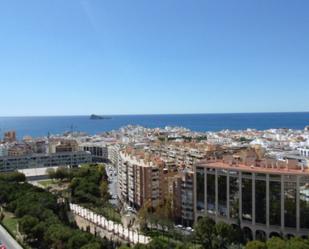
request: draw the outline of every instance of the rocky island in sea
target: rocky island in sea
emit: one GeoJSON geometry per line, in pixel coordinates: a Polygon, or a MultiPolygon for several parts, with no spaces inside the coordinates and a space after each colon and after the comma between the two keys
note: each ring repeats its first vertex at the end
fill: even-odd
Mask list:
{"type": "Polygon", "coordinates": [[[111,117],[102,116],[94,114],[92,114],[91,116],[90,114],[90,119],[93,120],[98,120],[107,119],[111,119],[111,117]]]}

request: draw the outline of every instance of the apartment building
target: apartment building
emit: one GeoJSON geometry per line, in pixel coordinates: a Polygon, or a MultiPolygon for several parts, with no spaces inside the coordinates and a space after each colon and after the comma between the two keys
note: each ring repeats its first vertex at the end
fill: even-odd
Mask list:
{"type": "Polygon", "coordinates": [[[193,171],[193,165],[207,156],[209,149],[207,144],[185,143],[155,143],[150,145],[147,150],[154,154],[158,156],[168,164],[169,169],[187,168],[193,171]]]}
{"type": "Polygon", "coordinates": [[[16,143],[9,147],[8,152],[8,156],[15,157],[27,155],[32,153],[32,149],[31,148],[28,144],[16,143]]]}
{"type": "Polygon", "coordinates": [[[8,156],[8,150],[9,148],[7,144],[0,144],[0,157],[7,156],[8,156]]]}
{"type": "Polygon", "coordinates": [[[175,222],[180,223],[186,226],[192,226],[194,221],[194,207],[193,188],[194,172],[188,168],[176,170],[171,170],[166,163],[166,161],[161,159],[160,154],[150,153],[149,150],[135,149],[128,147],[120,152],[118,164],[118,193],[119,199],[133,207],[138,209],[144,205],[155,208],[162,203],[167,201],[171,206],[172,211],[171,216],[175,222]]]}
{"type": "Polygon", "coordinates": [[[90,152],[92,156],[94,162],[106,162],[108,159],[108,148],[105,142],[88,142],[88,143],[84,143],[80,145],[81,150],[90,152]]]}
{"type": "Polygon", "coordinates": [[[194,192],[194,183],[193,185],[194,179],[194,172],[190,170],[187,169],[182,172],[181,177],[181,223],[186,226],[192,226],[194,222],[194,196],[193,198],[194,192]]]}
{"type": "Polygon", "coordinates": [[[269,158],[265,158],[259,159],[253,156],[241,157],[238,154],[233,156],[225,156],[220,159],[212,159],[206,160],[195,165],[194,170],[194,206],[195,220],[202,216],[207,215],[213,218],[217,221],[223,221],[231,224],[240,225],[249,239],[264,239],[274,235],[295,236],[307,236],[309,233],[309,170],[296,160],[290,159],[284,159],[280,160],[269,158]]]}
{"type": "Polygon", "coordinates": [[[58,153],[67,152],[71,152],[78,151],[78,143],[74,140],[61,140],[55,147],[55,152],[58,153]]]}
{"type": "Polygon", "coordinates": [[[112,144],[108,146],[108,160],[115,166],[119,165],[118,164],[120,148],[121,148],[120,144],[112,144]]]}
{"type": "Polygon", "coordinates": [[[33,154],[21,156],[16,156],[12,157],[10,156],[0,157],[0,172],[15,171],[13,170],[32,168],[48,167],[57,166],[68,166],[66,165],[74,166],[85,163],[89,163],[92,162],[92,155],[88,152],[63,152],[65,153],[43,154],[33,154]]]}
{"type": "Polygon", "coordinates": [[[7,143],[15,142],[16,140],[16,132],[14,131],[8,131],[4,133],[4,142],[7,143]]]}
{"type": "Polygon", "coordinates": [[[159,180],[159,169],[160,167],[159,162],[146,157],[145,155],[138,154],[133,150],[126,149],[120,152],[119,156],[118,167],[118,196],[120,200],[138,209],[145,205],[155,208],[159,205],[160,197],[159,180]]]}
{"type": "Polygon", "coordinates": [[[182,223],[184,219],[183,220],[182,213],[182,198],[181,200],[182,194],[182,175],[178,173],[166,177],[167,179],[167,198],[171,199],[170,200],[171,208],[172,212],[173,210],[172,217],[176,223],[182,223]]]}

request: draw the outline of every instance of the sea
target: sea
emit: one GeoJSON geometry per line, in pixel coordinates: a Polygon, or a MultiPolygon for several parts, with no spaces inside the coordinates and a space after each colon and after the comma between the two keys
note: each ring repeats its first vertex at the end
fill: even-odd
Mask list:
{"type": "Polygon", "coordinates": [[[309,112],[296,112],[292,113],[252,113],[218,114],[183,114],[161,115],[109,115],[110,119],[90,119],[90,116],[65,116],[19,117],[0,117],[0,139],[5,131],[15,130],[19,139],[25,136],[39,137],[48,135],[48,133],[53,134],[62,134],[68,131],[75,131],[84,132],[90,135],[97,134],[107,131],[116,130],[123,126],[132,125],[139,125],[150,128],[173,126],[181,126],[192,130],[201,132],[212,131],[218,131],[227,129],[232,130],[241,130],[249,128],[253,129],[262,130],[274,128],[281,128],[302,129],[309,124],[309,112]]]}

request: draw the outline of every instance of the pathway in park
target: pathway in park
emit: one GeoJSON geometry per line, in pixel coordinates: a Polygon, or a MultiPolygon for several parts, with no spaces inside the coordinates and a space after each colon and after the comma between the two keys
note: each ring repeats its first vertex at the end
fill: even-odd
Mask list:
{"type": "Polygon", "coordinates": [[[70,208],[75,218],[76,222],[80,229],[86,230],[89,226],[91,233],[95,234],[95,233],[101,237],[105,237],[114,241],[118,241],[127,242],[134,244],[148,244],[150,240],[150,237],[145,236],[141,234],[136,230],[132,230],[125,227],[121,224],[116,223],[110,220],[108,220],[104,217],[93,212],[92,211],[75,204],[70,204],[70,208]]]}

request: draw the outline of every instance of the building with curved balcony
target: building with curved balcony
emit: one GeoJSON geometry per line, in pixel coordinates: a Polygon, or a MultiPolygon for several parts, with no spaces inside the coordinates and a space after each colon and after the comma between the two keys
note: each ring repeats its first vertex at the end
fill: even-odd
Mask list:
{"type": "Polygon", "coordinates": [[[263,239],[275,236],[308,236],[309,232],[309,170],[296,160],[277,160],[273,159],[241,158],[237,156],[226,156],[219,160],[206,160],[199,163],[194,167],[194,208],[195,220],[202,216],[207,215],[214,219],[216,222],[221,221],[231,224],[240,225],[248,239],[263,239]]]}

